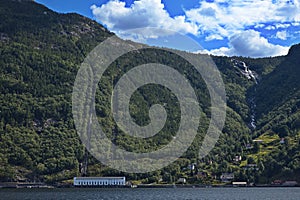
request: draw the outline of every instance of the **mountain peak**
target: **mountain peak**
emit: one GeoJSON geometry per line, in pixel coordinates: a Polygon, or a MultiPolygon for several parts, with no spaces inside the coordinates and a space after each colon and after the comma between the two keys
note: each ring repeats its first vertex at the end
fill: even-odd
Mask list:
{"type": "Polygon", "coordinates": [[[300,44],[298,44],[291,46],[291,47],[288,53],[288,56],[299,56],[300,54],[300,44]]]}

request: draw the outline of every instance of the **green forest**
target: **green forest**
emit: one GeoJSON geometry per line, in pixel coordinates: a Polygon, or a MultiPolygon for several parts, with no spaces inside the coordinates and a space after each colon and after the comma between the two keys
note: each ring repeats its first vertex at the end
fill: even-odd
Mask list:
{"type": "Polygon", "coordinates": [[[126,179],[135,183],[165,183],[172,184],[182,177],[186,178],[188,184],[221,184],[221,175],[225,173],[234,173],[234,181],[245,181],[256,184],[268,184],[275,180],[297,180],[300,184],[300,44],[292,46],[287,56],[264,58],[224,57],[211,56],[220,71],[225,84],[227,105],[225,126],[215,147],[206,157],[199,159],[198,152],[208,127],[211,111],[210,97],[205,82],[190,64],[175,54],[160,48],[152,48],[129,52],[114,61],[99,82],[95,97],[96,103],[95,108],[98,120],[106,134],[114,144],[133,152],[149,152],[160,148],[169,143],[176,134],[180,109],[177,98],[167,88],[149,84],[138,89],[130,100],[130,113],[137,124],[142,125],[150,124],[149,109],[154,103],[163,105],[168,115],[166,125],[156,136],[143,140],[126,135],[118,127],[111,114],[110,100],[112,89],[120,77],[135,66],[147,63],[160,63],[171,66],[186,77],[195,90],[201,109],[201,122],[198,133],[189,149],[174,163],[162,169],[149,173],[133,174],[117,171],[104,165],[87,152],[76,131],[72,113],[72,94],[75,78],[81,64],[90,51],[103,41],[114,34],[96,22],[77,14],[60,14],[32,1],[14,1],[0,0],[0,27],[0,182],[35,181],[53,184],[70,184],[74,176],[126,176],[126,179]],[[256,73],[256,79],[249,79],[241,73],[241,69],[237,67],[235,61],[246,63],[249,68],[256,73]],[[82,167],[87,160],[88,165],[87,172],[82,167]],[[255,126],[250,124],[255,120],[255,126]]]}

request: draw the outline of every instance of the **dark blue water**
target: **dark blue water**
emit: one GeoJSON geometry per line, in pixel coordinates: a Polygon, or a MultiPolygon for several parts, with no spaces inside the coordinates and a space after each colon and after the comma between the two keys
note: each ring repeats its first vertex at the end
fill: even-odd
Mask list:
{"type": "Polygon", "coordinates": [[[115,200],[148,200],[161,199],[168,200],[166,199],[183,200],[196,200],[200,199],[207,200],[270,200],[300,200],[300,188],[161,188],[157,189],[147,188],[142,189],[140,188],[107,189],[103,188],[94,189],[80,188],[76,189],[71,189],[0,189],[0,199],[6,200],[13,199],[20,199],[24,200],[28,199],[40,199],[47,200],[56,199],[89,200],[93,199],[106,200],[114,199],[115,200]]]}

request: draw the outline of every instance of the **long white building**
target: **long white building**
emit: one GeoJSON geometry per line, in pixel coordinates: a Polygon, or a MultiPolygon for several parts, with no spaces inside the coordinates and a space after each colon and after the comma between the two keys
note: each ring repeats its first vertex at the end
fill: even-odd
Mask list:
{"type": "Polygon", "coordinates": [[[74,177],[74,186],[124,186],[126,182],[126,181],[125,177],[74,177]]]}

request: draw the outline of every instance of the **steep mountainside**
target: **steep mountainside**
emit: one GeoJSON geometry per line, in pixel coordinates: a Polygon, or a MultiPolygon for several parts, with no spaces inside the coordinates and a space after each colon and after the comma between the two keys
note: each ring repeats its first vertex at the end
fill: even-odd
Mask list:
{"type": "MultiPolygon", "coordinates": [[[[300,151],[299,147],[300,125],[300,67],[299,44],[291,48],[289,55],[283,57],[256,59],[237,57],[212,57],[222,74],[225,84],[227,96],[227,116],[223,132],[216,146],[208,156],[202,159],[197,159],[198,151],[207,128],[210,114],[210,99],[207,88],[200,75],[185,61],[163,49],[153,49],[130,52],[112,63],[104,78],[99,84],[99,88],[96,94],[96,110],[98,119],[113,142],[125,149],[136,152],[149,152],[169,143],[178,128],[176,121],[180,111],[176,97],[166,88],[153,85],[142,86],[132,97],[130,111],[137,124],[144,125],[149,123],[148,111],[150,106],[157,103],[164,105],[168,114],[168,122],[157,136],[144,140],[129,137],[118,129],[110,113],[110,101],[112,84],[117,82],[118,78],[133,67],[144,63],[157,62],[172,66],[189,79],[196,92],[201,107],[202,123],[197,136],[190,148],[178,161],[163,169],[152,173],[142,174],[125,174],[106,167],[89,155],[88,175],[95,176],[126,175],[127,179],[145,183],[159,182],[173,183],[180,177],[187,177],[189,183],[215,183],[222,173],[231,172],[235,174],[235,180],[259,183],[269,183],[276,179],[300,179],[300,151]],[[196,166],[194,170],[188,169],[191,164],[196,166]],[[259,138],[260,142],[252,141],[259,138]]],[[[0,25],[0,175],[0,181],[43,181],[51,183],[66,181],[83,174],[83,168],[85,149],[76,133],[72,116],[71,97],[76,74],[86,55],[98,44],[113,34],[96,22],[75,14],[58,14],[41,5],[31,1],[0,0],[0,14],[1,18],[0,25]]]]}

